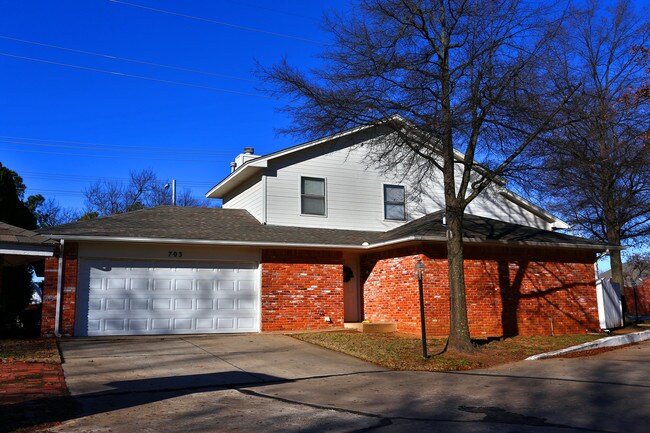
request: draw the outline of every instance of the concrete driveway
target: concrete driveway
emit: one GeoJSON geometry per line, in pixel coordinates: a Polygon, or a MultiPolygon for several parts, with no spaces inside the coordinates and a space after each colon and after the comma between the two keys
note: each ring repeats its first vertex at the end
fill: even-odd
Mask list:
{"type": "Polygon", "coordinates": [[[243,335],[85,339],[62,340],[65,376],[70,391],[82,405],[83,415],[49,430],[53,432],[206,432],[210,431],[247,432],[344,432],[367,431],[381,433],[404,432],[645,432],[650,424],[650,342],[592,357],[521,362],[493,369],[458,373],[398,372],[384,370],[350,357],[315,347],[282,335],[255,334],[243,335]]]}

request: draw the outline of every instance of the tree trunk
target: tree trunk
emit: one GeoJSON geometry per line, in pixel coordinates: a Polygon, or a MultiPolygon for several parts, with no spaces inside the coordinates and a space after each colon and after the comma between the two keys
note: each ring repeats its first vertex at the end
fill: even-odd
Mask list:
{"type": "Polygon", "coordinates": [[[624,280],[623,267],[621,255],[621,250],[610,250],[610,261],[612,277],[612,281],[616,283],[620,284],[622,291],[624,284],[624,280]]]}
{"type": "Polygon", "coordinates": [[[462,232],[463,210],[448,210],[447,217],[447,225],[448,273],[450,293],[450,331],[447,346],[448,351],[467,353],[472,353],[474,348],[471,342],[467,314],[464,274],[464,258],[462,232]]]}

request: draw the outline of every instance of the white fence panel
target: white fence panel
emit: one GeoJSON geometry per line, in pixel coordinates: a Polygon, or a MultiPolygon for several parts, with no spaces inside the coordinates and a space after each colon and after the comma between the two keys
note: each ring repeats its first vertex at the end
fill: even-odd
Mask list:
{"type": "Polygon", "coordinates": [[[601,279],[596,282],[598,308],[600,325],[601,329],[609,329],[621,327],[624,325],[623,318],[621,296],[621,289],[619,284],[611,282],[609,279],[601,279]]]}

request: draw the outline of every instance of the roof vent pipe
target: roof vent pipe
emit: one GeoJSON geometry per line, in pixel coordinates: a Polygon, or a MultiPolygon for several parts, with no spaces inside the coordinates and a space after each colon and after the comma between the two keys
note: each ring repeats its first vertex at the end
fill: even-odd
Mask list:
{"type": "Polygon", "coordinates": [[[244,154],[250,155],[254,154],[254,148],[252,147],[245,147],[243,150],[244,154]]]}
{"type": "Polygon", "coordinates": [[[234,172],[237,166],[237,163],[236,162],[232,162],[230,163],[231,173],[234,172]]]}

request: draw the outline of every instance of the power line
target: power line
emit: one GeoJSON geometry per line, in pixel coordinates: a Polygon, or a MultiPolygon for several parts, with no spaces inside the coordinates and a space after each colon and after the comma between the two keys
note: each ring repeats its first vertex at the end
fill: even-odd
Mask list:
{"type": "MultiPolygon", "coordinates": [[[[81,146],[67,145],[43,143],[35,143],[29,142],[29,143],[6,140],[0,140],[0,143],[25,146],[42,147],[69,149],[95,150],[113,152],[136,153],[144,153],[148,154],[157,153],[171,154],[188,155],[195,155],[199,152],[185,151],[163,150],[152,149],[144,150],[122,149],[116,149],[108,147],[95,147],[81,146]]],[[[208,153],[221,154],[226,154],[223,152],[210,152],[208,153]]]]}
{"type": "Polygon", "coordinates": [[[293,12],[288,12],[288,11],[265,7],[248,3],[247,2],[237,1],[237,5],[242,5],[245,7],[262,10],[269,11],[274,13],[286,15],[300,18],[309,20],[317,24],[320,19],[315,17],[302,14],[298,14],[293,12]]]}
{"type": "Polygon", "coordinates": [[[0,39],[3,39],[28,44],[40,46],[89,55],[95,56],[103,58],[141,64],[158,67],[206,75],[230,79],[249,82],[253,83],[257,83],[257,81],[246,78],[239,77],[231,75],[216,73],[200,70],[181,67],[128,58],[106,54],[60,46],[48,44],[40,42],[26,40],[2,35],[0,35],[0,39]]]}
{"type": "MultiPolygon", "coordinates": [[[[121,144],[105,143],[99,143],[82,141],[60,140],[39,138],[27,137],[20,137],[0,135],[0,139],[20,140],[27,141],[36,141],[50,143],[76,144],[81,145],[100,146],[134,149],[168,151],[175,151],[176,147],[160,147],[152,148],[144,146],[138,146],[121,144]]],[[[209,150],[202,148],[183,148],[187,151],[205,152],[209,150]]],[[[231,154],[237,151],[224,150],[219,151],[213,151],[220,154],[231,154]]]]}
{"type": "Polygon", "coordinates": [[[142,5],[116,0],[109,0],[110,2],[160,13],[211,23],[223,26],[267,35],[317,44],[324,45],[322,42],[297,36],[274,32],[269,31],[257,28],[238,25],[215,20],[194,16],[166,10],[149,7],[142,5]]]}
{"type": "Polygon", "coordinates": [[[27,153],[44,154],[64,156],[68,157],[70,156],[92,158],[124,159],[147,160],[170,161],[182,162],[205,163],[213,164],[217,159],[189,159],[167,158],[161,158],[146,156],[132,156],[110,155],[105,155],[97,154],[93,155],[89,154],[82,154],[59,152],[53,152],[22,149],[12,149],[2,148],[0,151],[15,152],[27,153]]]}
{"type": "Polygon", "coordinates": [[[28,187],[27,189],[29,189],[34,190],[34,191],[39,193],[43,192],[50,193],[59,193],[63,195],[78,196],[82,196],[84,195],[82,191],[70,190],[56,190],[50,189],[32,188],[28,187]]]}
{"type": "Polygon", "coordinates": [[[35,58],[16,55],[0,52],[0,56],[2,56],[43,63],[83,70],[96,72],[123,77],[134,78],[151,81],[177,85],[213,91],[240,95],[268,99],[274,99],[270,97],[258,94],[211,87],[188,83],[137,75],[128,74],[119,72],[87,67],[76,65],[35,58]]]}
{"type": "MultiPolygon", "coordinates": [[[[75,175],[70,175],[55,173],[32,172],[28,171],[21,171],[21,176],[26,178],[33,179],[54,180],[62,182],[70,182],[85,183],[97,181],[118,182],[129,182],[131,178],[121,177],[87,176],[75,175]]],[[[178,183],[182,186],[194,186],[199,187],[208,186],[214,186],[215,182],[209,182],[194,180],[188,180],[180,178],[176,178],[178,183]]]]}

